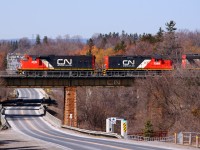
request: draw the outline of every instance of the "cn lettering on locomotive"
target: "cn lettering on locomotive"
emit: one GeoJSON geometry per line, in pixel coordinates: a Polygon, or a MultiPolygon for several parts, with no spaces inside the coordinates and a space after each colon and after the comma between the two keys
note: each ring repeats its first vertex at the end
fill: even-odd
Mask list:
{"type": "Polygon", "coordinates": [[[57,66],[72,66],[72,59],[57,59],[57,66]]]}
{"type": "Polygon", "coordinates": [[[123,60],[122,65],[123,63],[123,67],[134,67],[135,63],[135,60],[123,60]]]}

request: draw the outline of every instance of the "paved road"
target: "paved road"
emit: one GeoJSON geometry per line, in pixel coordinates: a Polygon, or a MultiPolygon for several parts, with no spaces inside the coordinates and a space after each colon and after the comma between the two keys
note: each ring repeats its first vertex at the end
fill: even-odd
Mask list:
{"type": "MultiPolygon", "coordinates": [[[[18,107],[7,107],[6,110],[7,117],[9,122],[13,129],[21,132],[22,133],[35,138],[38,139],[52,143],[54,143],[57,148],[57,149],[82,150],[164,150],[169,149],[173,150],[176,148],[164,148],[154,147],[146,145],[146,146],[140,143],[141,144],[134,144],[130,142],[125,141],[116,139],[116,140],[107,139],[93,138],[90,137],[77,134],[67,133],[67,131],[60,130],[48,124],[39,113],[39,107],[33,106],[20,106],[18,107]]],[[[38,98],[40,99],[44,96],[40,93],[39,89],[18,89],[19,93],[19,96],[24,97],[28,99],[36,99],[38,98]]]]}

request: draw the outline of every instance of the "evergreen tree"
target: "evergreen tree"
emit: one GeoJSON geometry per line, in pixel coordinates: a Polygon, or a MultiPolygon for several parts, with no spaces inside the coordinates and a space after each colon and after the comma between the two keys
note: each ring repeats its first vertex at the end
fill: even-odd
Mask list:
{"type": "Polygon", "coordinates": [[[157,41],[160,42],[164,41],[163,40],[163,36],[164,30],[163,31],[161,27],[160,27],[158,32],[157,33],[156,38],[157,36],[157,41]]]}
{"type": "Polygon", "coordinates": [[[89,51],[88,49],[87,55],[92,55],[92,49],[94,45],[93,39],[91,37],[87,42],[88,47],[89,45],[89,51]]]}
{"type": "Polygon", "coordinates": [[[175,22],[171,20],[170,22],[165,24],[166,26],[166,28],[169,33],[174,33],[177,28],[175,28],[176,23],[175,22]]]}
{"type": "Polygon", "coordinates": [[[142,41],[146,41],[153,44],[157,42],[155,37],[153,36],[151,35],[153,34],[146,34],[144,33],[141,38],[142,41]]]}
{"type": "Polygon", "coordinates": [[[15,50],[18,49],[18,41],[16,41],[15,44],[15,50]]]}
{"type": "Polygon", "coordinates": [[[126,31],[122,30],[122,35],[121,35],[123,39],[125,36],[125,32],[126,31]]]}
{"type": "Polygon", "coordinates": [[[18,41],[14,41],[16,42],[13,42],[12,48],[14,52],[17,48],[18,50],[18,41]]]}
{"type": "Polygon", "coordinates": [[[47,44],[48,43],[48,39],[47,36],[44,36],[43,41],[43,43],[47,44]]]}
{"type": "Polygon", "coordinates": [[[11,41],[9,44],[11,51],[12,52],[14,52],[17,48],[18,50],[18,42],[16,41],[11,41]]]}
{"type": "Polygon", "coordinates": [[[153,126],[151,122],[151,121],[148,120],[145,124],[144,135],[146,137],[152,137],[153,135],[153,126]]]}
{"type": "Polygon", "coordinates": [[[126,46],[124,41],[123,40],[115,46],[114,50],[117,51],[121,50],[125,51],[126,46]]]}
{"type": "Polygon", "coordinates": [[[175,34],[175,31],[178,29],[174,26],[177,24],[173,21],[169,21],[171,22],[165,24],[166,26],[167,33],[165,38],[165,42],[166,54],[172,59],[174,63],[178,62],[181,57],[181,53],[180,46],[178,46],[178,44],[176,40],[177,38],[175,34]]]}
{"type": "Polygon", "coordinates": [[[126,45],[124,41],[121,41],[120,46],[121,50],[125,51],[126,45]]]}
{"type": "Polygon", "coordinates": [[[107,40],[104,36],[101,41],[101,44],[100,48],[105,48],[106,42],[107,44],[107,40]]]}
{"type": "Polygon", "coordinates": [[[36,45],[40,45],[41,43],[40,39],[40,35],[38,34],[36,37],[36,45]]]}

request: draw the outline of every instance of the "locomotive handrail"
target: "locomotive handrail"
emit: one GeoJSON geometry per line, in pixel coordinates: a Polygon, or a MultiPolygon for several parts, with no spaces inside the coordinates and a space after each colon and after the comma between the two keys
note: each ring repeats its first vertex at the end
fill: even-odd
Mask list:
{"type": "Polygon", "coordinates": [[[54,77],[88,77],[92,78],[97,77],[104,77],[108,78],[113,77],[132,77],[147,76],[151,76],[162,75],[161,73],[151,72],[145,72],[141,71],[133,72],[128,73],[124,71],[116,72],[110,72],[110,74],[108,75],[104,75],[100,73],[96,73],[96,74],[89,71],[68,71],[70,72],[62,71],[48,71],[48,73],[44,71],[42,72],[43,71],[37,72],[39,71],[33,71],[29,72],[27,71],[26,73],[18,74],[15,72],[0,71],[0,77],[38,77],[42,78],[49,77],[55,78],[54,77]]]}
{"type": "Polygon", "coordinates": [[[13,76],[11,77],[17,76],[15,77],[25,76],[20,74],[19,73],[18,75],[16,71],[0,71],[0,77],[6,77],[13,76]]]}
{"type": "Polygon", "coordinates": [[[22,73],[20,74],[16,72],[18,71],[10,71],[6,70],[8,71],[0,71],[0,77],[3,78],[92,78],[134,78],[153,77],[158,77],[167,76],[183,78],[190,78],[199,77],[200,73],[200,70],[188,70],[174,71],[176,70],[170,71],[157,72],[155,71],[134,71],[130,72],[124,71],[109,71],[109,74],[103,74],[102,72],[82,71],[38,71],[27,71],[26,73],[22,73]]]}

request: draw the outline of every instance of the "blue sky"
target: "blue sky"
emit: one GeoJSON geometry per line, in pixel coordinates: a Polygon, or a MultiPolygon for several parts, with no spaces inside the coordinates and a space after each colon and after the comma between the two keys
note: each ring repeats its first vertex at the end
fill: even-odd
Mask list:
{"type": "Polygon", "coordinates": [[[165,23],[174,20],[178,29],[187,29],[191,31],[200,30],[200,0],[0,0],[0,39],[12,39],[25,37],[32,38],[39,34],[41,37],[46,36],[53,38],[60,36],[64,37],[66,35],[74,36],[79,35],[84,38],[89,38],[96,33],[121,32],[123,30],[128,33],[150,33],[154,34],[158,31],[159,27],[165,28],[165,23]]]}

